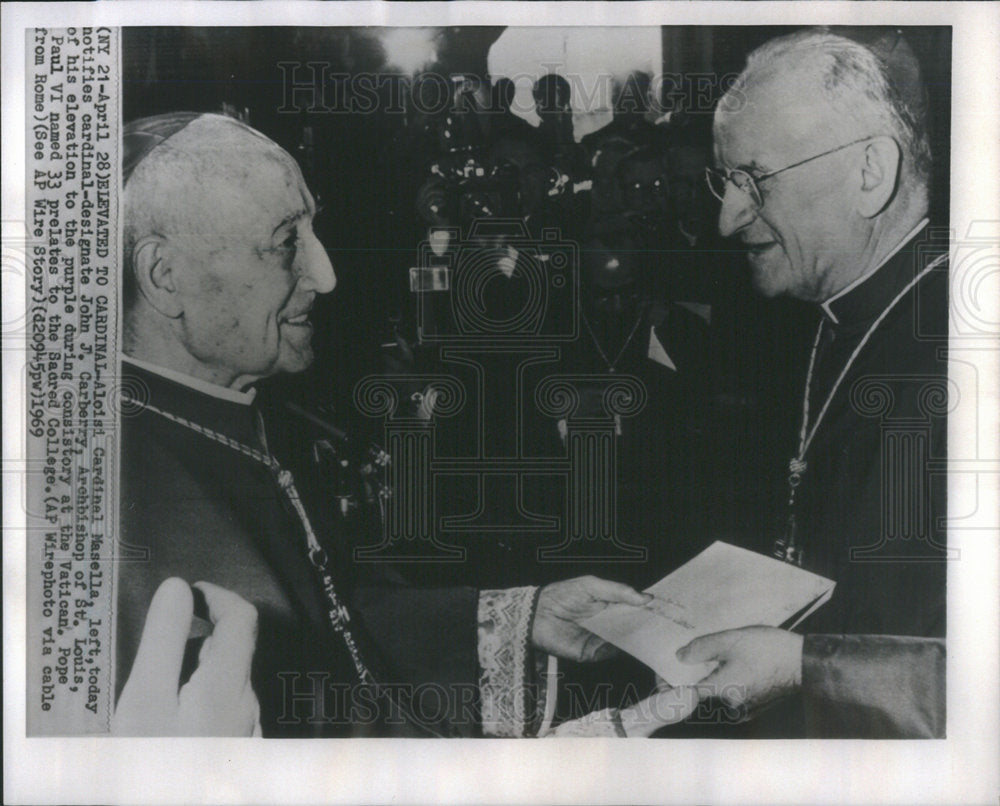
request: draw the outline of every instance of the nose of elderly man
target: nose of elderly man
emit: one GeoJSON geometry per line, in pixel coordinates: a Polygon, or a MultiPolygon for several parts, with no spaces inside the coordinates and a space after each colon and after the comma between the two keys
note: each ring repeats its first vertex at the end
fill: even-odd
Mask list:
{"type": "Polygon", "coordinates": [[[314,234],[310,233],[300,252],[299,265],[300,278],[299,282],[308,290],[313,290],[317,293],[322,294],[331,292],[336,286],[336,276],[331,262],[324,246],[314,234]]]}
{"type": "Polygon", "coordinates": [[[718,225],[720,234],[724,237],[730,237],[749,224],[756,215],[756,208],[749,194],[739,189],[731,182],[725,182],[725,193],[720,208],[718,225]]]}

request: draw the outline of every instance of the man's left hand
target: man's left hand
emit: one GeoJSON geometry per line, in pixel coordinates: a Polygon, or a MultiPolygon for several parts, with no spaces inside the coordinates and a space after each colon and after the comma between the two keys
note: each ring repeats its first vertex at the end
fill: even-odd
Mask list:
{"type": "Polygon", "coordinates": [[[586,576],[551,584],[543,588],[540,594],[532,630],[532,643],[536,649],[573,661],[588,662],[607,659],[618,651],[597,636],[580,626],[578,622],[598,613],[610,604],[617,603],[641,606],[651,599],[651,595],[640,593],[626,585],[590,576],[586,576]]]}
{"type": "Polygon", "coordinates": [[[726,705],[752,710],[780,697],[790,694],[800,687],[803,636],[778,628],[763,626],[751,626],[706,635],[695,639],[677,652],[678,660],[690,663],[718,661],[719,667],[696,685],[702,699],[713,697],[721,699],[726,705]]]}

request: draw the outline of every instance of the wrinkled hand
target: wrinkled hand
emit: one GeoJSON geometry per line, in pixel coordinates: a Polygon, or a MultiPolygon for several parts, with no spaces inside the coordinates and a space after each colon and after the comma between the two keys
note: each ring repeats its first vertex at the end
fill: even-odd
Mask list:
{"type": "Polygon", "coordinates": [[[640,606],[652,599],[651,595],[640,593],[626,585],[590,576],[585,576],[550,584],[543,588],[540,594],[532,630],[532,642],[535,648],[559,657],[579,662],[603,660],[614,655],[618,650],[577,623],[595,614],[614,602],[640,606]]]}
{"type": "Polygon", "coordinates": [[[751,626],[712,634],[696,638],[677,652],[678,660],[691,663],[716,661],[719,667],[696,685],[702,699],[718,697],[728,706],[752,710],[793,692],[801,686],[802,636],[778,628],[762,626],[751,626]]]}
{"type": "Polygon", "coordinates": [[[205,639],[199,654],[198,666],[188,682],[178,690],[179,678],[193,613],[193,594],[187,583],[176,577],[161,583],[152,600],[131,674],[124,687],[112,720],[112,734],[124,736],[260,736],[259,705],[251,686],[250,671],[257,633],[257,613],[255,608],[235,593],[205,582],[194,584],[204,593],[214,627],[212,634],[205,639]]]}

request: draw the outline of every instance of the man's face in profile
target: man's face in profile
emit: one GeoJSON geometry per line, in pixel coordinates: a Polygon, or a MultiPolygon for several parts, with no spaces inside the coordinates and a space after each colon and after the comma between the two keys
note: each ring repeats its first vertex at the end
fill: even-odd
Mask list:
{"type": "MultiPolygon", "coordinates": [[[[786,294],[811,302],[826,299],[826,281],[834,263],[847,257],[853,240],[850,225],[848,150],[808,163],[759,184],[763,204],[757,209],[750,196],[728,183],[718,222],[721,235],[737,237],[747,246],[755,287],[766,296],[786,294]]],[[[849,142],[865,133],[848,134],[842,121],[836,121],[818,89],[798,71],[788,69],[758,79],[746,87],[741,100],[727,99],[716,114],[714,140],[716,167],[728,169],[742,169],[757,177],[849,142]]]]}
{"type": "Polygon", "coordinates": [[[189,353],[235,387],[278,373],[303,371],[313,361],[312,326],[307,317],[317,294],[332,291],[336,280],[327,254],[311,228],[316,205],[294,160],[277,146],[253,133],[237,129],[228,145],[237,150],[226,157],[227,166],[204,181],[204,196],[186,200],[192,219],[190,230],[170,235],[182,295],[184,343],[189,353]]]}

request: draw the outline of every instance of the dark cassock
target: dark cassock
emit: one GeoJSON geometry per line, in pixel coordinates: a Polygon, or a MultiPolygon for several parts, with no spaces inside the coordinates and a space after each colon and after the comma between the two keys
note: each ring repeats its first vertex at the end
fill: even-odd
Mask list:
{"type": "MultiPolygon", "coordinates": [[[[794,541],[790,554],[802,553],[801,566],[837,581],[832,599],[803,625],[806,632],[843,633],[944,637],[946,625],[946,480],[948,387],[947,382],[948,290],[947,239],[924,222],[876,272],[824,303],[812,370],[806,383],[807,404],[805,466],[793,495],[794,541]]],[[[803,441],[800,433],[791,453],[797,455],[803,441]]]]}
{"type": "Polygon", "coordinates": [[[803,648],[802,681],[806,736],[823,738],[944,738],[946,724],[946,649],[944,639],[885,635],[806,635],[803,648]]]}
{"type": "MultiPolygon", "coordinates": [[[[414,588],[375,569],[362,575],[351,569],[350,542],[338,538],[330,502],[314,498],[324,487],[287,470],[297,464],[269,443],[255,394],[225,389],[124,357],[120,542],[122,548],[118,576],[117,683],[119,694],[133,661],[150,600],[161,581],[174,575],[192,583],[203,579],[233,591],[258,608],[259,630],[251,680],[260,703],[263,736],[424,735],[476,735],[483,727],[495,735],[521,735],[523,728],[509,722],[534,718],[528,698],[524,677],[531,655],[528,646],[535,588],[482,592],[470,587],[414,588]],[[513,663],[499,663],[497,646],[508,649],[513,663]]],[[[186,674],[196,665],[197,642],[191,641],[186,674]]]]}
{"type": "Polygon", "coordinates": [[[902,247],[874,273],[824,304],[808,393],[808,430],[817,429],[805,453],[806,466],[795,494],[778,552],[801,553],[801,565],[837,581],[832,599],[804,623],[803,714],[807,736],[878,738],[944,736],[944,640],[946,632],[946,503],[947,413],[953,398],[947,387],[948,289],[947,235],[924,221],[902,247]],[[884,636],[881,644],[832,642],[814,633],[884,636]],[[890,696],[882,682],[888,675],[897,681],[890,696]],[[793,546],[788,545],[789,528],[794,532],[793,546]],[[815,426],[824,405],[828,410],[815,426]]]}
{"type": "Polygon", "coordinates": [[[749,716],[707,701],[688,722],[659,732],[664,736],[895,738],[944,735],[944,640],[946,625],[946,489],[948,284],[947,235],[924,220],[880,267],[823,304],[809,365],[803,371],[805,429],[799,420],[788,446],[787,484],[773,532],[747,537],[746,547],[795,563],[837,582],[831,599],[795,629],[804,634],[802,694],[773,704],[749,716]],[[896,696],[886,697],[885,676],[897,674],[896,696]]]}

